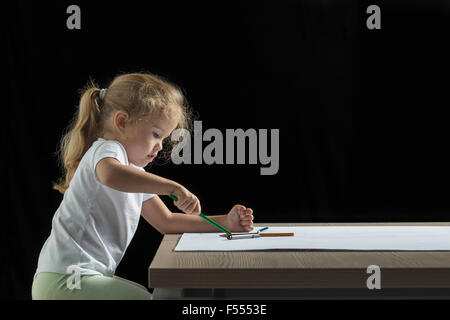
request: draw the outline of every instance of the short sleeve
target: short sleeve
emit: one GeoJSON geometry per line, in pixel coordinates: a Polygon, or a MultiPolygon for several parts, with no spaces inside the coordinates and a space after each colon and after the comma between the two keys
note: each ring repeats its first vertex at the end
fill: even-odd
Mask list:
{"type": "Polygon", "coordinates": [[[144,202],[150,199],[156,195],[154,194],[150,194],[144,193],[143,196],[143,202],[144,202]]]}
{"type": "Polygon", "coordinates": [[[127,157],[126,152],[120,143],[114,141],[108,140],[110,141],[104,140],[97,148],[94,153],[94,164],[94,169],[99,161],[105,158],[114,158],[124,165],[128,165],[128,161],[127,157]]]}

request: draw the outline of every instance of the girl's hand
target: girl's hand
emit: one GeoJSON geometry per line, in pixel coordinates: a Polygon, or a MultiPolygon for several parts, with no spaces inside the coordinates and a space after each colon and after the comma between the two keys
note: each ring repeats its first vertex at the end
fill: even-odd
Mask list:
{"type": "Polygon", "coordinates": [[[228,229],[233,232],[249,232],[253,230],[253,210],[242,205],[236,204],[230,211],[227,215],[226,218],[228,229]]]}
{"type": "Polygon", "coordinates": [[[201,210],[200,202],[196,196],[190,192],[184,187],[182,185],[178,185],[173,191],[172,194],[176,196],[178,201],[174,201],[175,206],[177,207],[185,213],[188,214],[196,214],[196,215],[200,214],[201,210]]]}

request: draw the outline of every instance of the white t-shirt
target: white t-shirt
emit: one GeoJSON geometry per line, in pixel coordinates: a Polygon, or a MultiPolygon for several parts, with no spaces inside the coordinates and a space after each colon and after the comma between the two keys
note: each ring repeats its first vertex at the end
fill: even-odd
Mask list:
{"type": "Polygon", "coordinates": [[[128,162],[126,151],[119,142],[100,138],[95,141],[82,158],[59,207],[54,215],[52,222],[52,229],[49,237],[44,244],[39,257],[36,273],[43,272],[55,272],[63,274],[74,272],[66,269],[70,266],[77,266],[82,274],[101,274],[107,276],[113,276],[115,271],[136,231],[141,212],[142,202],[152,198],[155,194],[132,193],[120,192],[101,183],[95,173],[96,164],[102,159],[108,157],[114,158],[124,165],[129,165],[144,171],[144,169],[128,162]]]}

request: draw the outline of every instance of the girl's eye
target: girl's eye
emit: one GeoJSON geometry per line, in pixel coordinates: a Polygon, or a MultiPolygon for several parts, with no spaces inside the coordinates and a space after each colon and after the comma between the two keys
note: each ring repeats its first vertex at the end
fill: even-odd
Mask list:
{"type": "Polygon", "coordinates": [[[156,138],[159,138],[160,137],[157,133],[153,132],[153,136],[156,138]]]}

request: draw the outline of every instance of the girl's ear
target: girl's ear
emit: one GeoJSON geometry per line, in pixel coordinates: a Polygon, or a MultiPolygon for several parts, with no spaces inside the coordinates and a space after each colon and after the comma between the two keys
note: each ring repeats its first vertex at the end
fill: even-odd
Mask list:
{"type": "Polygon", "coordinates": [[[123,110],[120,110],[116,112],[113,119],[114,123],[114,125],[116,128],[120,133],[124,133],[125,129],[126,126],[130,118],[128,113],[127,112],[123,110]]]}

